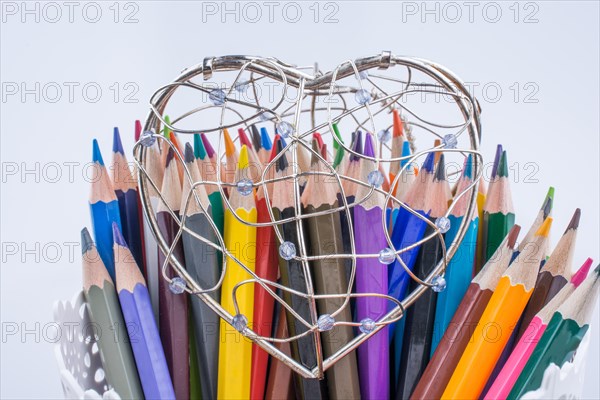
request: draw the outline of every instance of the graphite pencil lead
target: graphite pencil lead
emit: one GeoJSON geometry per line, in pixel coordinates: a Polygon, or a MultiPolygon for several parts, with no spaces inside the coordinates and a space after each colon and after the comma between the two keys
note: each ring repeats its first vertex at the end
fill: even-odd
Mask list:
{"type": "Polygon", "coordinates": [[[82,254],[83,254],[87,253],[90,249],[94,247],[94,243],[88,230],[85,226],[81,232],[81,238],[82,254]]]}

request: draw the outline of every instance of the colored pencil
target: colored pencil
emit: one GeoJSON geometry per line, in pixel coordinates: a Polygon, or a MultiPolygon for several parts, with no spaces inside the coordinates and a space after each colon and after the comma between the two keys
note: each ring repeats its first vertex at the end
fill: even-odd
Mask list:
{"type": "Polygon", "coordinates": [[[477,199],[477,207],[479,222],[477,238],[476,255],[475,261],[473,267],[474,275],[476,275],[481,269],[483,265],[483,251],[485,246],[484,235],[485,228],[484,219],[484,207],[486,198],[487,190],[486,182],[484,177],[482,176],[479,180],[477,199]]]}
{"type": "MultiPolygon", "coordinates": [[[[139,175],[136,167],[134,167],[133,176],[135,181],[137,196],[138,221],[139,221],[140,240],[142,249],[142,262],[140,266],[143,274],[147,280],[147,264],[145,223],[143,214],[143,210],[141,200],[141,194],[138,187],[137,177],[139,175]]],[[[141,121],[137,120],[135,121],[134,136],[134,143],[138,142],[142,132],[142,126],[141,121]]]]}
{"type": "Polygon", "coordinates": [[[511,331],[518,321],[531,295],[542,256],[542,248],[548,237],[553,218],[548,217],[536,233],[531,249],[526,250],[510,266],[500,280],[496,289],[471,337],[470,341],[463,354],[441,398],[449,398],[474,399],[481,395],[485,385],[510,335],[511,331]]]}
{"type": "MultiPolygon", "coordinates": [[[[217,182],[216,166],[212,160],[215,156],[214,150],[208,141],[198,134],[194,134],[194,152],[200,173],[200,175],[204,181],[208,181],[217,182]]],[[[221,236],[223,236],[224,222],[224,211],[222,197],[217,185],[207,184],[205,187],[211,206],[211,214],[213,221],[217,227],[221,236]]],[[[219,253],[219,265],[221,265],[221,253],[219,253]]]]}
{"type": "Polygon", "coordinates": [[[247,169],[248,178],[250,178],[253,182],[257,182],[260,178],[262,173],[262,163],[259,159],[257,153],[257,149],[254,149],[252,142],[248,137],[245,132],[243,128],[238,128],[238,135],[240,146],[245,145],[247,148],[249,160],[249,165],[247,169]]]}
{"type": "Polygon", "coordinates": [[[143,241],[141,227],[139,217],[138,200],[137,183],[132,174],[124,152],[118,128],[114,128],[113,144],[112,179],[119,205],[119,210],[124,237],[129,246],[137,265],[143,269],[143,241]]]}
{"type": "Polygon", "coordinates": [[[93,141],[93,160],[94,178],[92,181],[89,201],[91,214],[91,220],[98,251],[102,260],[112,279],[115,280],[112,228],[112,223],[115,222],[121,229],[121,222],[118,199],[106,168],[96,138],[93,141]]]}
{"type": "MultiPolygon", "coordinates": [[[[171,291],[167,280],[163,278],[162,269],[165,262],[165,254],[161,251],[158,258],[158,266],[160,270],[158,274],[159,310],[159,326],[162,343],[177,398],[188,398],[190,393],[188,311],[188,302],[186,293],[176,294],[171,291]]],[[[174,244],[175,237],[179,229],[179,221],[178,217],[181,200],[181,185],[177,165],[173,150],[169,146],[161,191],[164,201],[160,201],[157,208],[157,221],[159,229],[168,245],[173,248],[172,254],[181,264],[185,262],[182,243],[180,239],[174,244]],[[169,208],[174,212],[175,216],[171,215],[169,208]]],[[[168,278],[172,279],[177,276],[172,268],[168,263],[165,273],[168,278]]]]}
{"type": "MultiPolygon", "coordinates": [[[[389,327],[385,327],[359,346],[358,351],[361,396],[366,399],[384,399],[389,397],[389,327]]],[[[367,199],[355,207],[354,212],[355,222],[354,229],[356,254],[376,254],[387,247],[387,242],[382,224],[382,214],[385,203],[383,194],[374,190],[367,199]]],[[[375,293],[386,294],[388,285],[387,266],[383,264],[376,258],[357,258],[356,263],[356,293],[375,293]]],[[[388,311],[387,299],[379,297],[359,297],[356,301],[356,313],[358,322],[368,318],[377,322],[388,311]]],[[[374,170],[375,165],[373,161],[363,158],[360,162],[360,180],[368,183],[368,174],[374,170]]],[[[372,138],[368,133],[365,140],[365,156],[374,157],[372,138]]],[[[363,199],[372,189],[359,184],[357,191],[357,199],[363,199]]]]}
{"type": "MultiPolygon", "coordinates": [[[[404,334],[398,381],[396,391],[396,399],[402,399],[409,398],[416,386],[429,361],[435,314],[435,308],[438,294],[432,290],[428,290],[406,311],[404,334]]],[[[427,192],[425,199],[426,209],[430,210],[429,218],[433,223],[438,218],[445,215],[448,207],[447,194],[449,189],[445,174],[445,156],[441,154],[435,172],[433,182],[427,192]]],[[[441,242],[438,237],[434,237],[421,246],[414,268],[415,275],[422,280],[426,279],[440,260],[442,256],[441,242]]],[[[409,291],[413,290],[419,285],[412,279],[409,284],[409,291]]],[[[435,232],[433,228],[427,226],[425,233],[425,238],[429,234],[435,232]]]]}
{"type": "MultiPolygon", "coordinates": [[[[337,183],[332,176],[321,175],[330,172],[327,168],[317,157],[312,156],[312,170],[317,175],[309,175],[301,199],[304,216],[320,212],[325,214],[307,218],[305,224],[310,239],[307,244],[309,256],[315,256],[326,257],[311,262],[312,277],[315,283],[315,291],[317,295],[336,294],[343,294],[348,292],[348,285],[346,267],[344,259],[330,257],[343,252],[343,246],[339,213],[326,213],[331,210],[337,208],[337,183]]],[[[342,399],[360,399],[360,392],[356,359],[356,353],[353,351],[347,355],[326,371],[330,397],[342,399]]],[[[335,327],[330,331],[321,333],[324,357],[329,357],[354,338],[353,328],[347,325],[335,327]]],[[[335,320],[348,321],[353,321],[349,301],[344,304],[345,298],[318,299],[317,304],[319,315],[336,313],[340,310],[335,320]]],[[[317,139],[312,139],[313,151],[319,152],[319,145],[317,139]]]]}
{"type": "MultiPolygon", "coordinates": [[[[471,281],[477,238],[477,231],[479,222],[477,213],[473,213],[468,225],[467,230],[454,256],[450,261],[445,272],[445,277],[447,284],[447,289],[438,294],[435,312],[434,332],[432,336],[431,355],[434,353],[440,340],[465,294],[471,281]]],[[[448,246],[454,241],[469,206],[470,190],[457,201],[448,218],[451,224],[449,230],[444,237],[448,246]]],[[[472,167],[472,156],[470,154],[466,160],[462,177],[457,186],[457,194],[463,193],[473,182],[472,167]]]]}
{"type": "Polygon", "coordinates": [[[533,293],[523,314],[521,325],[516,338],[516,342],[521,338],[535,314],[553,298],[567,283],[571,277],[571,271],[576,239],[581,213],[580,209],[576,209],[570,222],[547,262],[543,266],[537,278],[533,293]]]}
{"type": "Polygon", "coordinates": [[[472,329],[476,326],[496,288],[498,282],[508,266],[511,258],[520,229],[520,225],[515,225],[511,230],[495,253],[472,281],[466,293],[436,349],[413,394],[410,399],[439,399],[447,385],[453,372],[470,340],[472,329]]]}
{"type": "Polygon", "coordinates": [[[225,149],[225,163],[221,170],[221,178],[224,183],[230,184],[235,182],[234,178],[235,178],[236,169],[238,164],[238,156],[236,148],[234,143],[227,129],[223,129],[223,134],[225,149]]]}
{"type": "MultiPolygon", "coordinates": [[[[197,296],[191,296],[192,323],[198,369],[201,384],[202,398],[216,398],[217,392],[217,381],[219,338],[219,316],[197,296]]],[[[198,239],[190,233],[183,231],[182,236],[186,268],[191,277],[205,290],[212,288],[217,284],[220,274],[218,251],[209,244],[198,239]]],[[[212,209],[204,186],[196,186],[194,190],[196,197],[192,194],[186,204],[192,185],[186,175],[184,179],[180,207],[181,213],[185,212],[185,227],[211,243],[218,245],[216,235],[209,222],[212,209]],[[200,205],[204,206],[205,212],[200,205]]],[[[193,149],[188,142],[185,148],[185,165],[190,174],[192,183],[201,181],[200,173],[198,169],[193,149]]],[[[217,303],[220,298],[220,289],[208,293],[217,303]]]]}
{"type": "Polygon", "coordinates": [[[153,314],[149,294],[143,277],[135,260],[126,242],[117,225],[113,223],[115,263],[115,271],[117,279],[117,290],[122,312],[127,328],[131,345],[144,395],[147,399],[176,399],[166,360],[153,314]]]}
{"type": "Polygon", "coordinates": [[[525,329],[525,333],[520,339],[500,373],[488,392],[485,397],[486,400],[497,399],[505,399],[507,397],[544,332],[550,319],[554,313],[562,304],[584,280],[593,262],[591,258],[588,258],[576,273],[571,277],[571,281],[562,288],[534,317],[525,329]]]}
{"type": "Polygon", "coordinates": [[[484,211],[484,218],[486,218],[487,224],[486,251],[486,259],[489,259],[498,247],[503,238],[514,224],[515,215],[509,183],[506,151],[503,151],[498,166],[497,175],[493,190],[488,194],[484,211]]]}
{"type": "MultiPolygon", "coordinates": [[[[242,336],[237,330],[221,319],[220,324],[220,340],[218,374],[218,386],[217,397],[225,399],[235,399],[250,398],[250,376],[252,357],[252,342],[242,336]]],[[[256,252],[256,226],[247,225],[257,223],[257,212],[253,192],[245,195],[236,189],[231,189],[229,198],[231,209],[225,209],[225,245],[230,253],[250,270],[254,272],[256,252]]],[[[240,282],[251,278],[249,272],[240,265],[229,255],[226,260],[226,269],[221,292],[221,306],[228,312],[235,316],[233,297],[233,288],[240,282]]],[[[239,313],[245,316],[251,325],[253,320],[254,298],[254,284],[247,284],[238,288],[235,294],[239,307],[239,313]]],[[[247,169],[249,165],[248,150],[246,146],[242,146],[239,157],[236,157],[238,164],[233,181],[237,181],[247,176],[247,169]]],[[[230,156],[235,153],[229,150],[230,156]]]]}
{"type": "Polygon", "coordinates": [[[269,135],[267,130],[265,127],[261,127],[260,140],[261,138],[261,145],[260,149],[258,153],[259,158],[264,165],[268,163],[270,156],[272,148],[272,142],[269,135]]]}
{"type": "Polygon", "coordinates": [[[491,197],[497,197],[492,195],[496,186],[498,179],[497,173],[500,160],[502,156],[503,148],[501,144],[498,144],[496,150],[494,160],[491,171],[490,179],[485,198],[481,213],[482,215],[482,235],[480,245],[481,251],[480,258],[478,258],[476,265],[476,273],[485,264],[488,259],[487,254],[487,243],[489,219],[489,215],[486,211],[487,203],[491,197]]]}
{"type": "Polygon", "coordinates": [[[333,132],[332,135],[334,136],[333,141],[333,160],[332,167],[338,171],[345,171],[348,158],[344,157],[345,152],[343,146],[344,142],[340,133],[338,125],[336,123],[332,123],[333,132]]]}
{"type": "Polygon", "coordinates": [[[104,371],[108,382],[122,398],[142,398],[143,394],[130,343],[125,333],[125,325],[116,290],[112,280],[87,229],[81,230],[83,292],[90,314],[91,322],[95,324],[97,333],[97,344],[102,356],[104,371]]]}
{"type": "MultiPolygon", "coordinates": [[[[257,230],[256,239],[258,248],[255,267],[257,276],[272,282],[276,282],[278,273],[278,249],[274,228],[270,226],[259,226],[257,230]]],[[[259,336],[269,337],[273,329],[273,322],[274,298],[260,284],[256,283],[255,288],[254,313],[254,330],[259,336]]],[[[265,388],[269,355],[254,342],[252,351],[251,391],[250,399],[262,399],[265,393],[265,388]]],[[[256,198],[257,222],[262,224],[271,222],[269,208],[265,196],[265,191],[270,185],[259,185],[256,198]]],[[[272,168],[267,173],[272,172],[272,168]]]]}
{"type": "MultiPolygon", "coordinates": [[[[159,271],[161,267],[158,258],[161,251],[158,247],[154,234],[148,220],[144,218],[144,231],[146,264],[146,278],[154,313],[155,320],[159,322],[159,298],[158,289],[159,271]]],[[[155,216],[160,201],[158,192],[160,192],[164,175],[164,164],[161,163],[161,157],[158,142],[145,149],[146,155],[144,165],[147,175],[142,175],[148,188],[151,210],[155,216]],[[157,190],[155,190],[152,184],[156,186],[157,190]]]]}
{"type": "MultiPolygon", "coordinates": [[[[268,381],[264,398],[266,400],[286,400],[295,398],[292,376],[293,372],[290,368],[277,358],[271,357],[270,364],[268,370],[268,381]]],[[[279,338],[285,338],[289,337],[287,329],[286,315],[284,307],[278,305],[276,312],[277,317],[276,326],[274,337],[279,338]]],[[[276,342],[274,345],[287,356],[292,357],[291,350],[289,342],[276,342]]]]}
{"type": "MultiPolygon", "coordinates": [[[[392,112],[393,118],[393,126],[391,144],[391,158],[398,158],[403,156],[404,141],[403,128],[403,123],[400,117],[398,110],[394,109],[392,112]]],[[[389,171],[389,178],[390,182],[393,182],[398,174],[399,174],[401,169],[401,165],[400,161],[394,161],[390,162],[389,171]]],[[[394,187],[394,192],[396,189],[394,187]]]]}
{"type": "MultiPolygon", "coordinates": [[[[294,196],[299,194],[292,178],[282,179],[290,176],[289,165],[286,154],[281,154],[284,145],[280,139],[276,144],[276,150],[280,157],[275,162],[276,171],[275,178],[279,180],[273,186],[272,211],[276,221],[280,221],[296,216],[294,196]]],[[[286,260],[279,256],[279,267],[281,279],[281,284],[302,293],[307,293],[307,275],[308,271],[301,262],[295,259],[286,260]]],[[[289,343],[293,359],[310,369],[317,365],[315,340],[311,333],[289,343]]],[[[297,399],[312,399],[327,398],[327,379],[322,380],[303,378],[298,374],[294,374],[294,386],[297,399]]],[[[301,296],[284,291],[283,298],[296,312],[300,316],[309,324],[314,320],[309,307],[308,299],[301,296]]],[[[296,222],[293,221],[277,225],[284,240],[292,243],[299,249],[299,241],[296,222]]],[[[295,336],[305,332],[309,329],[303,323],[288,312],[287,317],[289,336],[295,336]]]]}
{"type": "Polygon", "coordinates": [[[596,304],[600,282],[600,264],[593,272],[554,313],[529,359],[507,398],[512,399],[520,398],[529,391],[539,388],[545,371],[551,363],[561,367],[572,358],[589,327],[589,321],[596,304]]]}

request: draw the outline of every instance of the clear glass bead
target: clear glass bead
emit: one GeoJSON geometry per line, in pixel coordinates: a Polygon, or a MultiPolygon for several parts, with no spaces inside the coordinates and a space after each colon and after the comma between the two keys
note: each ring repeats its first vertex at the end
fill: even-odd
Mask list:
{"type": "Polygon", "coordinates": [[[269,111],[264,111],[259,114],[259,119],[263,122],[269,121],[270,120],[274,118],[274,114],[269,111]]]}
{"type": "Polygon", "coordinates": [[[156,137],[155,137],[153,132],[151,131],[144,131],[140,137],[140,142],[143,146],[148,147],[152,146],[156,141],[156,137]]]}
{"type": "Polygon", "coordinates": [[[363,333],[367,334],[370,333],[375,330],[376,326],[376,325],[375,321],[370,318],[366,318],[360,321],[361,325],[359,326],[359,330],[363,333]]]}
{"type": "Polygon", "coordinates": [[[390,129],[383,129],[378,132],[377,135],[378,140],[383,143],[387,143],[391,140],[392,136],[390,129]]]}
{"type": "Polygon", "coordinates": [[[322,314],[318,319],[317,324],[319,331],[323,332],[324,331],[328,331],[334,328],[335,320],[330,314],[322,314]]]}
{"type": "Polygon", "coordinates": [[[281,257],[285,260],[289,260],[293,259],[296,255],[296,249],[295,245],[291,242],[287,241],[285,241],[280,245],[279,249],[279,253],[281,257]]]}
{"type": "Polygon", "coordinates": [[[174,277],[170,283],[169,282],[169,287],[170,291],[174,294],[181,294],[185,292],[186,284],[185,280],[180,277],[174,277]]]}
{"type": "Polygon", "coordinates": [[[359,72],[359,76],[361,80],[367,79],[369,75],[368,71],[364,70],[366,71],[361,71],[359,72]]]}
{"type": "Polygon", "coordinates": [[[253,183],[250,179],[246,178],[244,178],[237,182],[236,186],[239,193],[243,196],[247,196],[251,194],[253,190],[253,183]]]}
{"type": "Polygon", "coordinates": [[[433,278],[431,282],[432,288],[432,290],[439,293],[445,290],[447,286],[447,283],[444,277],[440,275],[438,275],[433,278]]]}
{"type": "Polygon", "coordinates": [[[381,186],[383,184],[384,180],[383,174],[378,170],[374,170],[369,173],[367,177],[368,183],[373,186],[377,188],[381,186]]]}
{"type": "Polygon", "coordinates": [[[212,103],[217,106],[223,105],[224,104],[226,99],[226,95],[224,91],[220,89],[216,88],[218,89],[213,89],[209,94],[209,98],[212,103]]]}
{"type": "Polygon", "coordinates": [[[451,223],[449,219],[443,216],[438,218],[437,218],[435,222],[435,226],[439,229],[441,233],[445,233],[450,229],[451,225],[451,223]]]}
{"type": "Polygon", "coordinates": [[[234,89],[238,92],[242,93],[246,91],[248,87],[249,83],[248,81],[239,81],[234,85],[234,89]]]}
{"type": "Polygon", "coordinates": [[[365,89],[359,89],[355,94],[355,98],[356,102],[362,105],[366,104],[366,103],[370,102],[371,98],[371,94],[365,89]]]}
{"type": "Polygon", "coordinates": [[[380,262],[380,263],[388,265],[392,263],[396,260],[396,256],[394,252],[389,248],[383,248],[379,253],[378,258],[380,262]]]}
{"type": "Polygon", "coordinates": [[[248,320],[246,316],[242,314],[236,314],[232,319],[232,325],[237,331],[242,332],[247,328],[248,324],[248,320]]]}
{"type": "Polygon", "coordinates": [[[294,128],[291,124],[286,121],[279,121],[276,125],[276,133],[280,135],[281,137],[286,138],[287,138],[294,133],[294,128]]]}
{"type": "Polygon", "coordinates": [[[443,137],[442,142],[444,146],[444,148],[450,149],[454,149],[456,148],[458,144],[458,140],[455,134],[448,134],[443,137]]]}

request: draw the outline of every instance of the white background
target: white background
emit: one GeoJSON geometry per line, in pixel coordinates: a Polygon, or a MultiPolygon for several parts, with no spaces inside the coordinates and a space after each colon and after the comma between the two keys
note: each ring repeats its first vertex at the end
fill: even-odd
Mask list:
{"type": "MultiPolygon", "coordinates": [[[[54,3],[60,8],[28,3],[34,14],[23,14],[22,2],[5,2],[2,6],[1,57],[2,102],[1,135],[2,176],[2,222],[1,313],[2,325],[1,398],[60,398],[62,394],[51,345],[44,337],[44,327],[52,321],[52,302],[69,298],[81,287],[79,246],[69,255],[69,244],[79,242],[79,230],[90,222],[87,201],[89,186],[81,176],[91,157],[91,138],[97,137],[108,160],[113,126],[120,126],[126,148],[132,148],[133,120],[145,118],[149,96],[158,87],[168,82],[185,67],[201,62],[205,56],[235,54],[274,56],[290,63],[309,65],[317,60],[324,71],[345,60],[392,50],[395,54],[420,56],[443,64],[471,84],[483,110],[483,153],[489,161],[498,142],[507,148],[511,165],[518,165],[519,177],[514,174],[512,184],[518,223],[528,228],[549,185],[556,186],[553,243],[558,239],[576,206],[584,211],[574,260],[577,267],[588,256],[598,260],[599,194],[598,150],[599,144],[599,10],[597,2],[462,3],[376,2],[295,3],[303,13],[295,24],[295,7],[276,2],[271,21],[267,4],[256,2],[262,12],[255,23],[256,11],[238,4],[238,13],[222,15],[222,3],[164,2],[98,3],[102,14],[96,23],[96,6],[77,2],[70,17],[68,5],[54,3]],[[524,165],[530,161],[538,165],[531,183],[524,182],[524,165]],[[101,97],[94,103],[95,92],[81,93],[85,84],[102,88],[101,97]],[[34,89],[39,82],[37,94],[11,94],[13,87],[34,89]],[[7,326],[20,328],[17,335],[5,336],[7,326]],[[62,87],[62,97],[53,103],[56,85],[62,87]],[[203,14],[203,7],[217,7],[216,15],[203,14]],[[73,180],[64,162],[73,162],[73,180]],[[73,98],[69,98],[68,85],[74,85],[73,98]],[[128,14],[132,23],[123,22],[128,14]],[[35,333],[20,335],[27,329],[35,333]]],[[[596,309],[583,397],[599,399],[599,321],[596,309]]]]}

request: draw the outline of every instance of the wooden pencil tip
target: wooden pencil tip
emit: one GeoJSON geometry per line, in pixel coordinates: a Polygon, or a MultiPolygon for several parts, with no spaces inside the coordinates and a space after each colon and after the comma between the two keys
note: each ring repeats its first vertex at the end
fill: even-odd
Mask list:
{"type": "Polygon", "coordinates": [[[112,222],[112,228],[113,238],[114,242],[120,246],[124,247],[128,247],[124,238],[116,222],[112,222]]]}
{"type": "Polygon", "coordinates": [[[203,143],[200,134],[194,134],[194,154],[195,158],[198,158],[202,160],[206,157],[206,151],[203,143]]]}
{"type": "Polygon", "coordinates": [[[411,155],[410,142],[407,140],[406,139],[403,143],[402,154],[403,159],[400,162],[401,168],[403,168],[409,161],[409,159],[403,157],[407,157],[411,155]]]}
{"type": "MultiPolygon", "coordinates": [[[[288,161],[286,155],[282,154],[280,158],[277,160],[276,165],[276,172],[281,172],[287,169],[288,165],[288,161]]],[[[276,145],[276,155],[282,152],[284,147],[283,141],[280,137],[276,145]]]]}
{"type": "Polygon", "coordinates": [[[316,139],[318,143],[319,151],[320,152],[323,145],[324,143],[321,134],[317,132],[314,132],[313,135],[313,139],[316,139]]]}
{"type": "Polygon", "coordinates": [[[571,283],[577,287],[578,286],[583,282],[585,278],[588,274],[589,270],[592,266],[593,260],[592,258],[587,258],[580,268],[575,272],[571,278],[571,283]]]}
{"type": "Polygon", "coordinates": [[[190,163],[195,162],[196,156],[195,158],[194,150],[191,145],[190,143],[186,143],[184,153],[184,158],[186,163],[190,163]]]}
{"type": "Polygon", "coordinates": [[[239,128],[238,131],[238,137],[241,145],[245,145],[250,149],[254,148],[253,147],[251,142],[245,132],[243,128],[239,128]]]}
{"type": "Polygon", "coordinates": [[[359,155],[363,154],[362,133],[362,131],[358,130],[357,130],[355,134],[354,143],[352,149],[355,154],[351,154],[350,157],[350,161],[356,161],[360,160],[360,159],[359,155]]]}
{"type": "Polygon", "coordinates": [[[544,219],[548,217],[551,213],[553,204],[553,202],[552,198],[548,197],[545,200],[542,210],[543,212],[543,217],[544,219]]]}
{"type": "Polygon", "coordinates": [[[472,165],[473,161],[472,154],[469,154],[466,158],[463,173],[463,177],[468,178],[468,179],[472,180],[472,165]]]}
{"type": "Polygon", "coordinates": [[[259,132],[257,127],[253,124],[250,126],[250,130],[253,144],[253,148],[257,151],[261,148],[261,136],[259,132]]]}
{"type": "Polygon", "coordinates": [[[428,153],[425,160],[422,165],[421,170],[425,172],[426,173],[433,173],[434,169],[435,161],[435,153],[433,152],[429,152],[431,153],[428,153]]]}
{"type": "Polygon", "coordinates": [[[372,134],[366,132],[365,137],[364,147],[363,154],[367,157],[374,157],[374,149],[373,138],[372,134]]]}
{"type": "Polygon", "coordinates": [[[113,134],[113,151],[114,153],[118,153],[122,155],[124,155],[124,151],[119,131],[118,127],[114,127],[113,134]]]}
{"type": "Polygon", "coordinates": [[[162,133],[168,139],[170,139],[170,133],[171,131],[169,127],[171,125],[171,121],[169,116],[167,115],[166,114],[163,118],[165,122],[162,133]]]}
{"type": "Polygon", "coordinates": [[[228,130],[224,127],[223,132],[225,144],[225,151],[227,156],[232,156],[235,152],[235,146],[229,134],[228,130]]]}
{"type": "Polygon", "coordinates": [[[521,229],[521,225],[515,224],[511,229],[508,234],[507,246],[511,249],[514,249],[516,242],[517,239],[521,229]]]}
{"type": "Polygon", "coordinates": [[[438,165],[437,163],[434,179],[437,181],[445,181],[446,179],[445,162],[445,158],[444,153],[440,154],[438,165]]]}
{"type": "Polygon", "coordinates": [[[94,243],[88,230],[85,226],[81,232],[81,240],[82,254],[86,253],[94,247],[94,243]]]}
{"type": "Polygon", "coordinates": [[[569,230],[573,229],[574,230],[578,229],[578,228],[580,221],[581,212],[580,208],[577,208],[574,213],[570,221],[570,222],[565,231],[565,235],[569,230]]]}
{"type": "Polygon", "coordinates": [[[260,135],[261,141],[261,146],[266,150],[271,150],[272,148],[272,142],[266,127],[261,127],[260,135]]]}
{"type": "Polygon", "coordinates": [[[96,162],[101,165],[104,166],[104,162],[102,157],[101,150],[100,152],[98,141],[95,139],[93,139],[93,162],[96,162]]]}
{"type": "Polygon", "coordinates": [[[338,148],[340,144],[344,144],[344,142],[339,131],[339,128],[336,122],[333,122],[332,125],[333,130],[334,134],[337,139],[338,140],[334,139],[333,141],[333,145],[336,150],[338,148]]]}
{"type": "Polygon", "coordinates": [[[535,236],[537,236],[548,237],[550,232],[551,227],[553,222],[553,218],[551,217],[547,217],[542,224],[535,234],[535,236]]]}
{"type": "Polygon", "coordinates": [[[210,158],[214,157],[215,151],[210,142],[204,133],[201,133],[201,138],[207,155],[210,158]]]}
{"type": "Polygon", "coordinates": [[[278,147],[279,149],[279,144],[281,141],[280,135],[276,134],[273,141],[273,145],[271,149],[271,152],[269,156],[269,161],[272,161],[279,152],[278,147]]]}
{"type": "Polygon", "coordinates": [[[134,137],[136,142],[139,141],[141,134],[143,128],[140,120],[136,120],[135,122],[134,137]]]}
{"type": "Polygon", "coordinates": [[[508,167],[507,156],[507,152],[504,150],[501,157],[500,161],[498,165],[497,175],[500,177],[508,177],[508,167]]]}
{"type": "Polygon", "coordinates": [[[498,144],[497,147],[494,159],[494,164],[493,162],[491,177],[492,179],[496,177],[499,163],[500,161],[501,155],[502,157],[503,148],[501,144],[498,144]]]}
{"type": "Polygon", "coordinates": [[[174,158],[174,151],[172,147],[170,146],[169,145],[165,163],[165,167],[168,167],[170,163],[174,158]]]}
{"type": "Polygon", "coordinates": [[[553,202],[555,193],[555,188],[552,186],[550,186],[547,193],[547,198],[552,200],[553,202]]]}
{"type": "Polygon", "coordinates": [[[240,170],[247,168],[249,163],[248,152],[248,148],[246,145],[242,145],[239,156],[238,161],[237,169],[240,170]]]}
{"type": "Polygon", "coordinates": [[[311,161],[311,166],[313,166],[319,163],[320,159],[319,158],[320,153],[321,155],[321,150],[319,142],[314,136],[311,143],[312,152],[311,161]]]}
{"type": "Polygon", "coordinates": [[[392,114],[393,112],[393,137],[399,137],[403,136],[403,124],[399,113],[397,109],[393,109],[392,114]]]}

